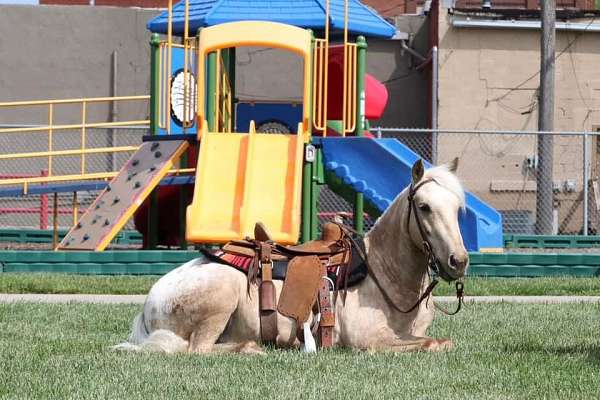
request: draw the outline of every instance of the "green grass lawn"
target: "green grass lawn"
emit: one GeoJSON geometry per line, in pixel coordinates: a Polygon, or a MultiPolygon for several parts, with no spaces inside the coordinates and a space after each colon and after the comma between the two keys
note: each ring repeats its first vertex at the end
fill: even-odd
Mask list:
{"type": "Polygon", "coordinates": [[[470,305],[457,317],[437,316],[430,333],[437,337],[451,337],[455,342],[455,350],[438,354],[418,353],[404,354],[374,353],[338,350],[309,355],[293,351],[270,351],[266,356],[214,355],[210,356],[143,354],[126,354],[109,351],[108,347],[126,338],[130,321],[140,307],[128,305],[81,305],[3,304],[0,308],[0,398],[30,399],[154,399],[248,399],[252,398],[323,399],[534,399],[596,399],[600,390],[600,308],[595,305],[544,305],[488,304],[470,305]]]}
{"type": "MultiPolygon", "coordinates": [[[[51,293],[114,294],[146,294],[159,276],[105,276],[29,273],[1,273],[0,278],[0,293],[51,293]]],[[[600,278],[570,278],[566,277],[548,278],[480,278],[474,277],[465,279],[465,290],[467,295],[600,295],[600,278]]],[[[440,295],[454,295],[454,285],[449,285],[442,282],[436,287],[435,294],[440,295]]]]}

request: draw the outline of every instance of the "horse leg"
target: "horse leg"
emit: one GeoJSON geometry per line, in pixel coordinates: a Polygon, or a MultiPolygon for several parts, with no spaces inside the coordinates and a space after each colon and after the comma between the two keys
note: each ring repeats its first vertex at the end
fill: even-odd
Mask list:
{"type": "Polygon", "coordinates": [[[265,355],[266,353],[264,349],[255,341],[248,341],[241,343],[219,343],[214,345],[214,351],[222,353],[235,353],[255,355],[265,355]]]}
{"type": "Polygon", "coordinates": [[[215,344],[225,329],[230,318],[233,312],[223,312],[219,313],[215,313],[205,317],[197,324],[197,328],[190,335],[188,352],[192,353],[200,353],[198,354],[208,353],[212,351],[215,344]]]}
{"type": "Polygon", "coordinates": [[[451,349],[453,345],[452,341],[448,339],[443,339],[439,340],[427,337],[409,337],[407,338],[397,338],[389,345],[384,345],[380,346],[380,349],[388,349],[395,352],[420,351],[436,352],[451,349]]]}

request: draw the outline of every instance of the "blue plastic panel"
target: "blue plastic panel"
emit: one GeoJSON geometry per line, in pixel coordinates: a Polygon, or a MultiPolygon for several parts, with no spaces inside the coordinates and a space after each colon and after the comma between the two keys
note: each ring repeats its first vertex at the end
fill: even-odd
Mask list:
{"type": "MultiPolygon", "coordinates": [[[[171,76],[173,77],[177,72],[184,70],[184,50],[181,48],[172,48],[171,76]]],[[[169,115],[168,119],[170,122],[170,135],[179,135],[184,134],[182,126],[174,119],[172,115],[169,115]]],[[[192,118],[193,122],[192,126],[185,129],[185,134],[195,136],[197,132],[195,118],[192,118]]],[[[196,70],[195,60],[188,63],[188,73],[194,73],[196,70]]],[[[166,105],[168,93],[163,89],[163,97],[161,100],[161,104],[166,105]]],[[[166,129],[159,128],[158,133],[160,135],[167,135],[166,129]]],[[[161,82],[163,88],[167,87],[165,83],[161,82]]]]}
{"type": "MultiPolygon", "coordinates": [[[[410,184],[412,166],[420,157],[414,152],[395,139],[345,138],[315,138],[314,141],[322,144],[325,168],[333,172],[355,191],[363,193],[366,198],[382,212],[386,210],[398,194],[410,184]]],[[[478,251],[482,248],[503,248],[502,224],[501,215],[494,209],[467,191],[466,196],[466,212],[459,215],[459,223],[465,245],[469,251],[478,251]]],[[[431,167],[430,163],[424,162],[427,168],[431,167]]]]}
{"type": "Polygon", "coordinates": [[[277,122],[287,126],[292,133],[296,133],[297,129],[298,123],[302,121],[302,113],[303,109],[302,104],[280,103],[267,103],[263,102],[243,103],[241,102],[236,105],[236,132],[248,132],[250,121],[254,120],[257,129],[261,124],[268,122],[277,122]]]}
{"type": "MultiPolygon", "coordinates": [[[[249,20],[257,20],[283,23],[314,30],[323,30],[325,25],[325,0],[189,0],[189,13],[190,17],[189,34],[194,36],[198,28],[229,22],[249,20]]],[[[396,32],[395,27],[386,21],[375,12],[357,0],[349,0],[349,31],[353,34],[387,38],[391,38],[396,32]]],[[[330,22],[333,29],[342,30],[344,23],[344,0],[330,0],[330,22]]],[[[184,28],[184,2],[180,1],[173,9],[173,30],[176,35],[182,35],[184,28]]],[[[160,33],[167,34],[168,15],[166,11],[147,22],[147,27],[150,31],[160,33]]]]}

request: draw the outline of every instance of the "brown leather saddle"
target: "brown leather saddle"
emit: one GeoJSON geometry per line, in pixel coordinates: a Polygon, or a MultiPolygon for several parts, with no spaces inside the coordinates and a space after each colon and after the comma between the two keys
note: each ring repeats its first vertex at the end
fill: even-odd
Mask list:
{"type": "Polygon", "coordinates": [[[262,343],[275,344],[277,333],[277,312],[296,320],[298,339],[303,340],[301,327],[308,319],[313,309],[319,316],[317,328],[317,338],[321,348],[330,347],[333,343],[333,331],[335,320],[332,297],[329,291],[334,291],[336,287],[346,289],[349,276],[351,272],[352,240],[345,228],[336,223],[324,223],[321,239],[294,246],[283,246],[272,241],[263,223],[257,223],[254,232],[254,238],[240,241],[232,241],[224,245],[221,250],[224,254],[236,257],[244,257],[251,261],[248,271],[248,283],[259,285],[259,305],[261,336],[262,343]],[[273,282],[273,264],[282,261],[287,262],[287,271],[278,303],[273,282]],[[336,283],[328,276],[329,271],[335,271],[336,283]]]}

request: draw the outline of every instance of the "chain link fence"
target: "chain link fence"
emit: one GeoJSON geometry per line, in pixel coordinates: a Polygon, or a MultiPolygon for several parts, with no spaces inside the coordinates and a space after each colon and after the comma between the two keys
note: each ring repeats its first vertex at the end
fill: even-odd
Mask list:
{"type": "MultiPolygon", "coordinates": [[[[527,131],[490,132],[484,131],[375,128],[371,132],[379,137],[397,139],[424,159],[440,164],[460,157],[458,175],[466,189],[499,211],[503,217],[503,226],[505,234],[535,234],[538,217],[552,220],[552,234],[596,234],[600,228],[600,198],[598,179],[600,172],[600,145],[596,132],[555,132],[543,133],[527,131]],[[540,208],[536,206],[537,181],[539,166],[538,142],[542,134],[553,137],[552,152],[552,208],[540,208]]],[[[0,197],[0,227],[14,227],[45,228],[51,226],[53,195],[29,195],[16,197],[0,197]]],[[[115,127],[86,130],[86,148],[139,145],[147,131],[146,127],[115,127]]],[[[326,187],[322,187],[318,203],[320,224],[339,214],[347,224],[352,222],[353,206],[326,187]]],[[[48,168],[48,157],[23,160],[0,160],[0,178],[35,176],[42,176],[48,168]]],[[[42,135],[25,133],[13,136],[5,135],[0,138],[0,147],[5,154],[48,150],[48,142],[40,139],[42,135]]],[[[130,156],[130,152],[123,153],[86,154],[86,172],[117,171],[130,156]]],[[[82,155],[53,157],[53,174],[75,174],[80,172],[82,155]]],[[[61,131],[53,134],[53,146],[55,150],[76,148],[81,145],[81,131],[61,131]]],[[[59,226],[67,228],[72,224],[73,193],[63,193],[58,196],[59,226]]],[[[97,195],[99,191],[82,191],[78,193],[79,212],[84,212],[97,195]]],[[[369,228],[374,221],[368,214],[365,218],[365,228],[369,228]]],[[[131,221],[126,228],[133,228],[131,221]]]]}
{"type": "MultiPolygon", "coordinates": [[[[353,226],[353,205],[335,193],[326,186],[322,186],[320,189],[318,201],[317,203],[319,228],[325,223],[333,220],[337,218],[341,218],[341,222],[349,226],[353,226]]],[[[364,218],[364,229],[367,230],[372,227],[376,219],[375,217],[365,213],[364,218]]]]}
{"type": "Polygon", "coordinates": [[[397,139],[423,158],[435,164],[442,164],[459,156],[458,176],[466,189],[500,212],[503,218],[503,229],[505,234],[596,234],[600,228],[598,211],[600,196],[598,192],[598,178],[600,167],[598,132],[556,132],[510,131],[497,132],[472,130],[444,130],[377,128],[371,132],[379,137],[397,139]],[[541,166],[539,158],[551,159],[552,175],[552,207],[538,207],[536,203],[538,180],[541,166]],[[539,142],[542,137],[551,138],[552,154],[545,154],[540,158],[539,142]],[[551,221],[552,232],[541,232],[536,227],[536,222],[541,218],[551,221]]]}
{"type": "MultiPolygon", "coordinates": [[[[82,173],[82,158],[85,159],[85,173],[118,171],[134,151],[60,156],[53,156],[51,162],[49,157],[34,157],[0,160],[0,179],[39,177],[47,175],[50,167],[53,175],[70,175],[82,173]]],[[[25,196],[0,196],[0,227],[11,227],[46,229],[52,226],[53,210],[53,194],[29,194],[25,196]]],[[[127,146],[139,146],[142,142],[142,138],[148,131],[148,127],[112,127],[110,128],[87,128],[85,134],[85,149],[127,146]]],[[[48,151],[49,146],[48,135],[37,133],[20,133],[12,135],[0,135],[0,148],[3,154],[10,154],[48,151]]],[[[54,151],[78,149],[82,147],[82,137],[81,129],[75,130],[62,130],[53,133],[51,147],[54,151]]],[[[58,225],[62,228],[72,227],[73,215],[72,211],[73,201],[73,193],[59,193],[57,197],[58,208],[58,225]]],[[[84,191],[77,192],[77,201],[79,205],[79,214],[83,213],[99,194],[97,190],[84,191]]],[[[59,184],[82,183],[82,181],[64,181],[59,184]]],[[[133,224],[130,220],[125,229],[133,229],[133,224]]],[[[2,185],[0,189],[5,190],[8,186],[2,185]]]]}

